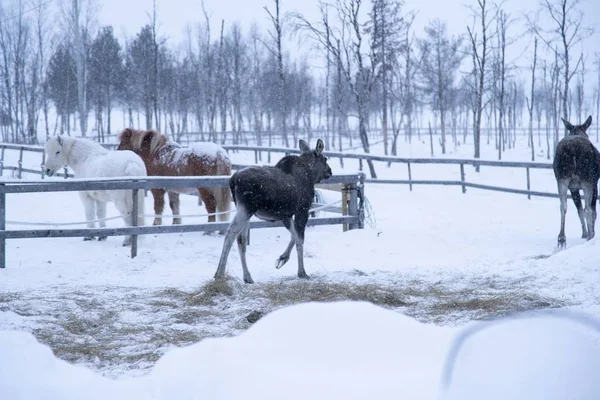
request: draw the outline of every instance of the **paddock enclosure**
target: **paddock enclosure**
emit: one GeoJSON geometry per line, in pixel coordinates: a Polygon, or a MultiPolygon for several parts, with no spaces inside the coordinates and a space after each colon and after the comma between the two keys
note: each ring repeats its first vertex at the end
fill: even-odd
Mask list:
{"type": "MultiPolygon", "coordinates": [[[[361,300],[399,311],[420,321],[450,327],[517,311],[562,308],[597,310],[600,293],[600,256],[595,239],[589,242],[581,239],[576,209],[571,205],[567,214],[568,249],[555,253],[559,206],[551,168],[528,164],[531,193],[487,190],[466,183],[527,191],[527,167],[481,165],[478,173],[470,160],[463,159],[465,193],[461,184],[461,164],[426,164],[410,161],[410,175],[406,162],[377,161],[379,180],[402,180],[403,184],[378,182],[364,176],[364,190],[359,197],[360,160],[347,157],[342,168],[338,159],[328,154],[335,177],[351,177],[352,182],[323,184],[318,193],[313,222],[325,218],[337,219],[338,225],[314,225],[306,231],[305,264],[310,281],[297,280],[295,256],[279,271],[273,265],[290,236],[284,228],[252,229],[247,255],[255,285],[242,285],[237,250],[232,250],[227,270],[230,278],[222,287],[211,284],[223,241],[222,236],[207,235],[198,227],[207,225],[204,210],[197,206],[197,196],[181,196],[185,224],[199,228],[192,232],[175,231],[182,228],[164,224],[142,237],[140,228],[123,228],[121,220],[107,220],[107,229],[118,235],[126,233],[121,229],[134,229],[141,237],[135,258],[112,237],[104,242],[85,242],[71,234],[85,218],[75,192],[61,190],[36,193],[6,193],[6,232],[40,232],[37,239],[7,238],[6,243],[6,268],[2,270],[1,328],[30,331],[64,360],[88,366],[108,377],[144,375],[167,349],[189,345],[205,338],[235,335],[245,331],[256,317],[289,305],[310,301],[361,300]],[[341,202],[351,197],[344,185],[357,184],[356,203],[341,202]],[[364,215],[355,219],[347,204],[355,204],[360,211],[361,199],[364,215]],[[419,184],[417,180],[457,182],[450,185],[419,184]],[[364,229],[341,229],[359,221],[363,217],[364,229]]],[[[22,151],[22,179],[16,176],[20,150],[6,148],[4,162],[5,186],[34,189],[86,185],[73,178],[40,179],[42,152],[22,151]]],[[[235,165],[255,164],[255,150],[228,149],[235,165]]],[[[143,188],[160,183],[146,178],[141,182],[109,182],[143,192],[143,188]]],[[[273,150],[272,161],[277,161],[285,152],[273,150]]],[[[108,218],[118,217],[116,211],[109,206],[108,218]]],[[[268,163],[265,150],[261,149],[263,162],[268,163]]],[[[221,178],[203,178],[216,184],[221,178]]]]}

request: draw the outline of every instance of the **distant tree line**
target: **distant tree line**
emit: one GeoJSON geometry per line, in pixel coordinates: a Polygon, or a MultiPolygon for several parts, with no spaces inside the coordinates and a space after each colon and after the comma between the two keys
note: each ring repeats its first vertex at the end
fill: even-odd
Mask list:
{"type": "Polygon", "coordinates": [[[428,134],[433,154],[435,148],[446,154],[448,146],[458,146],[473,134],[474,156],[480,157],[482,140],[495,145],[500,159],[505,149],[515,147],[517,127],[527,126],[533,159],[535,148],[542,148],[549,159],[562,131],[560,116],[579,121],[593,109],[600,113],[600,58],[577,53],[592,31],[585,26],[579,0],[543,0],[537,14],[516,25],[517,19],[503,10],[502,4],[483,0],[470,0],[473,20],[462,35],[449,35],[445,21],[431,20],[422,32],[414,31],[415,11],[405,10],[402,0],[336,0],[321,3],[319,20],[312,21],[299,14],[282,14],[281,6],[286,0],[274,0],[263,9],[270,22],[264,32],[255,25],[245,32],[238,22],[220,21],[218,31],[211,30],[211,21],[206,10],[196,29],[189,29],[186,40],[174,46],[158,32],[159,16],[155,7],[148,23],[133,37],[120,41],[111,26],[96,26],[94,0],[63,0],[57,5],[46,0],[15,0],[7,7],[0,4],[0,133],[4,142],[36,143],[40,137],[61,133],[96,137],[100,140],[115,132],[114,110],[120,109],[124,119],[117,124],[164,131],[176,140],[184,133],[195,131],[202,140],[241,143],[251,139],[259,145],[295,146],[299,137],[311,138],[315,133],[323,138],[328,149],[338,149],[355,139],[365,152],[369,152],[375,135],[383,141],[385,154],[397,154],[401,132],[409,144],[427,124],[438,140],[428,134]],[[306,57],[290,58],[295,49],[284,48],[292,37],[300,37],[322,55],[325,71],[313,68],[306,57]],[[522,55],[530,67],[517,66],[505,54],[522,34],[531,35],[533,45],[522,55]],[[592,71],[593,83],[584,81],[592,71]]]}

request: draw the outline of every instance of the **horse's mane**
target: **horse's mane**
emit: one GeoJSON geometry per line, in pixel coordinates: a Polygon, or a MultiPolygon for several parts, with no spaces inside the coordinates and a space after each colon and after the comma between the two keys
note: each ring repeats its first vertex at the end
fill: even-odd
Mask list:
{"type": "Polygon", "coordinates": [[[129,134],[131,138],[132,147],[134,151],[141,151],[142,145],[145,139],[149,136],[151,137],[150,142],[150,153],[154,152],[163,146],[168,142],[167,135],[161,134],[154,130],[137,130],[128,128],[120,133],[119,137],[119,141],[121,141],[125,134],[129,134]]]}

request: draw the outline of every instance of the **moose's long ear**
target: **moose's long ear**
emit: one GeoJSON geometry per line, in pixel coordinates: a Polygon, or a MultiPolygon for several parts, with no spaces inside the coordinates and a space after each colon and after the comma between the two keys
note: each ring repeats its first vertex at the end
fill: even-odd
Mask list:
{"type": "Polygon", "coordinates": [[[320,139],[318,139],[315,150],[316,150],[317,154],[322,154],[322,153],[324,149],[324,144],[322,140],[320,139]]]}
{"type": "Polygon", "coordinates": [[[574,127],[571,123],[567,121],[563,118],[561,116],[561,119],[563,122],[566,129],[570,131],[574,129],[574,127]]]}
{"type": "Polygon", "coordinates": [[[63,144],[63,140],[61,135],[58,135],[57,138],[58,143],[61,147],[63,144]]]}
{"type": "Polygon", "coordinates": [[[588,129],[592,122],[592,116],[590,115],[584,123],[582,127],[583,127],[584,131],[586,131],[588,129]]]}
{"type": "Polygon", "coordinates": [[[307,142],[301,139],[299,141],[299,149],[303,152],[307,152],[311,151],[310,147],[307,142]]]}

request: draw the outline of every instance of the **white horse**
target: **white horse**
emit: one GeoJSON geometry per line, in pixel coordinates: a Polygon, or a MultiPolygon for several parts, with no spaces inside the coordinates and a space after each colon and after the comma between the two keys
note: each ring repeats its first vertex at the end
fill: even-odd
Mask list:
{"type": "MultiPolygon", "coordinates": [[[[67,164],[74,171],[77,178],[115,177],[128,176],[147,176],[146,168],[142,159],[132,151],[109,151],[97,143],[88,139],[57,136],[48,139],[45,145],[45,173],[50,176],[67,164]]],[[[88,229],[95,227],[95,217],[101,220],[98,225],[102,228],[106,226],[106,202],[113,202],[124,220],[127,226],[132,226],[133,197],[132,190],[98,190],[94,191],[82,191],[78,193],[84,206],[88,229]]],[[[143,215],[144,205],[144,196],[140,195],[138,199],[138,212],[143,215]]],[[[126,236],[122,246],[131,246],[131,236],[126,236]]],[[[138,216],[138,226],[145,225],[143,216],[138,216]]],[[[94,240],[94,236],[86,236],[83,240],[94,240]]],[[[105,240],[107,236],[100,236],[97,240],[105,240]]]]}

